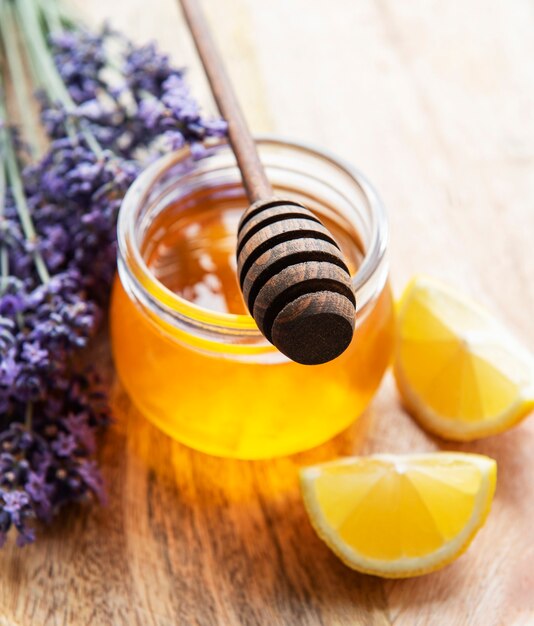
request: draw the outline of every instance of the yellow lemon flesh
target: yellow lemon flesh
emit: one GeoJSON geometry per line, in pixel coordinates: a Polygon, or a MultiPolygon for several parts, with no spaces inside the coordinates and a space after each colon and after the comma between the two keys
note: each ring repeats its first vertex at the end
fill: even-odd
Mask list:
{"type": "Polygon", "coordinates": [[[457,558],[467,547],[487,517],[494,493],[496,480],[496,461],[481,455],[457,453],[431,453],[407,455],[379,455],[347,458],[303,469],[301,473],[301,487],[306,507],[312,524],[320,537],[349,567],[362,572],[388,578],[401,578],[415,576],[437,570],[457,558]]]}
{"type": "Polygon", "coordinates": [[[468,441],[502,432],[518,422],[534,409],[534,358],[512,335],[485,310],[446,287],[427,278],[415,278],[406,289],[398,306],[396,352],[394,366],[394,373],[399,391],[407,408],[424,428],[442,437],[453,440],[468,441]]]}

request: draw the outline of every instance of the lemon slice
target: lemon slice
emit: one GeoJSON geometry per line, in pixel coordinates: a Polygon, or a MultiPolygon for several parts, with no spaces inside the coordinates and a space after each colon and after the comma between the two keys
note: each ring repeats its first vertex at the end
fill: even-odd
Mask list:
{"type": "Polygon", "coordinates": [[[320,537],[349,567],[365,573],[391,578],[411,577],[437,570],[457,558],[467,547],[487,517],[494,493],[496,478],[496,461],[482,455],[455,453],[432,453],[408,455],[379,455],[347,458],[303,469],[301,473],[301,486],[305,504],[312,524],[320,537]]]}
{"type": "Polygon", "coordinates": [[[502,432],[518,422],[534,409],[534,358],[512,335],[485,310],[446,287],[427,278],[416,278],[408,285],[399,303],[397,323],[397,341],[394,372],[399,391],[407,408],[424,428],[447,439],[466,441],[502,432]]]}

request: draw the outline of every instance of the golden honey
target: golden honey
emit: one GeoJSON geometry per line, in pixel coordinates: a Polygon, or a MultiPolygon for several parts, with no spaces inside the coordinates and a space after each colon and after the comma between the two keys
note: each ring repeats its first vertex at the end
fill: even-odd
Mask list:
{"type": "Polygon", "coordinates": [[[320,178],[317,172],[308,185],[303,184],[310,175],[300,151],[310,149],[272,140],[265,145],[263,158],[275,186],[317,211],[342,248],[355,282],[359,310],[354,340],[343,355],[324,365],[306,366],[289,361],[260,335],[243,302],[236,276],[235,244],[238,219],[247,205],[229,149],[223,145],[199,163],[188,161],[185,155],[172,156],[146,173],[121,211],[119,226],[119,275],[114,288],[112,308],[112,337],[115,363],[121,380],[140,411],[169,435],[194,448],[215,455],[248,459],[265,458],[297,452],[320,444],[347,427],[364,410],[375,393],[390,359],[393,340],[393,309],[383,251],[374,249],[376,267],[369,263],[368,241],[375,244],[380,223],[371,201],[358,184],[358,193],[367,214],[359,221],[350,202],[339,203],[313,182],[320,178]],[[299,164],[303,174],[294,175],[299,164]]]}

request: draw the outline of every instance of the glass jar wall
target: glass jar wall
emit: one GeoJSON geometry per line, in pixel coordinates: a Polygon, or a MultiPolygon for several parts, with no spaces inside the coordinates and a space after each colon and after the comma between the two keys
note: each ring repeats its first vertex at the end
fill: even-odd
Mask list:
{"type": "Polygon", "coordinates": [[[334,361],[314,367],[292,363],[265,340],[246,311],[235,276],[235,235],[240,214],[247,205],[233,154],[224,141],[213,146],[205,157],[194,160],[187,150],[161,158],[136,181],[125,198],[119,217],[119,270],[114,289],[112,307],[112,341],[116,369],[131,398],[144,415],[172,437],[196,449],[219,456],[258,459],[293,453],[318,445],[344,429],[360,415],[374,395],[390,360],[393,342],[393,303],[388,283],[386,253],[387,223],[380,201],[364,176],[331,156],[307,146],[274,139],[259,140],[260,155],[277,195],[299,200],[319,216],[338,241],[351,270],[358,308],[355,336],[349,348],[334,361]]]}

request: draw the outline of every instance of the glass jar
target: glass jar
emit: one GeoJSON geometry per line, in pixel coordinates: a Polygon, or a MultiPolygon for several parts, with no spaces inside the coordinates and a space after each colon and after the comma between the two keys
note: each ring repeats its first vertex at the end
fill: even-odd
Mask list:
{"type": "MultiPolygon", "coordinates": [[[[277,195],[298,200],[319,216],[340,244],[352,273],[358,311],[354,338],[348,349],[334,361],[311,367],[291,362],[263,338],[250,315],[219,312],[187,300],[158,280],[147,259],[155,236],[173,226],[179,230],[184,214],[199,211],[209,200],[211,215],[230,202],[243,208],[247,205],[233,153],[223,140],[212,145],[205,156],[193,158],[188,149],[165,156],[150,166],[128,191],[120,211],[118,227],[118,274],[113,293],[111,320],[114,360],[120,379],[139,410],[168,435],[193,448],[213,455],[246,459],[258,459],[290,454],[317,446],[346,428],[362,413],[374,395],[390,361],[393,344],[393,303],[389,286],[386,255],[387,221],[380,199],[363,175],[326,152],[298,143],[272,138],[258,139],[259,153],[277,195]]],[[[228,245],[235,249],[233,237],[228,245]]]]}

